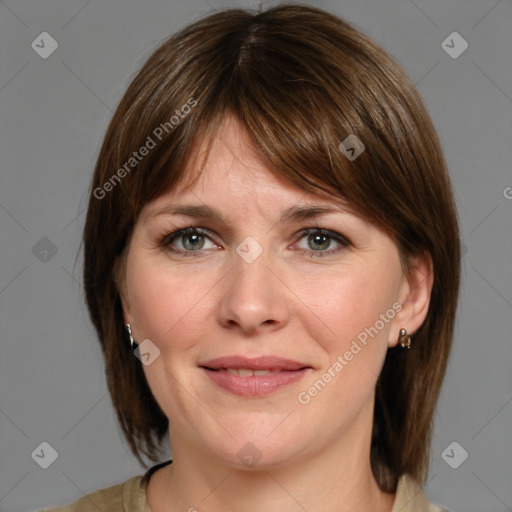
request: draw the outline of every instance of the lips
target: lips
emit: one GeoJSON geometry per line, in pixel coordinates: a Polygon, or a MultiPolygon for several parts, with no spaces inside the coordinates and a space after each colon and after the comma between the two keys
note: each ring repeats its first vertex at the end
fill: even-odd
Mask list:
{"type": "Polygon", "coordinates": [[[310,368],[310,366],[304,363],[276,356],[261,356],[250,358],[243,356],[226,356],[204,362],[199,364],[200,367],[214,370],[229,369],[237,369],[264,370],[270,370],[270,372],[276,372],[285,370],[292,371],[299,370],[305,368],[310,368]]]}
{"type": "Polygon", "coordinates": [[[236,395],[251,397],[267,395],[290,385],[303,378],[306,373],[312,371],[312,367],[300,362],[275,356],[262,356],[251,358],[240,356],[227,356],[203,362],[198,365],[217,386],[236,395]]]}

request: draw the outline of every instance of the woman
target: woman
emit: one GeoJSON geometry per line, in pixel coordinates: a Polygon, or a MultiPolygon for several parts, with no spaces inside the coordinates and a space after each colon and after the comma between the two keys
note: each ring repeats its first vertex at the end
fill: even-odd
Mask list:
{"type": "Polygon", "coordinates": [[[105,356],[108,385],[122,430],[137,460],[159,462],[159,443],[168,438],[174,460],[153,465],[146,474],[89,495],[60,510],[207,511],[437,511],[420,488],[427,474],[432,420],[451,345],[459,282],[459,233],[451,187],[438,137],[417,91],[402,69],[378,46],[343,20],[316,8],[286,4],[255,15],[241,10],[220,11],[187,27],[158,48],[131,83],[108,128],[94,174],[84,234],[86,300],[105,356]]]}

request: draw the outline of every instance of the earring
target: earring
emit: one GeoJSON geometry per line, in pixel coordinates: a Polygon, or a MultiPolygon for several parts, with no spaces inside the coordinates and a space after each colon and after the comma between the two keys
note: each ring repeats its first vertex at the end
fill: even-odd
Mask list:
{"type": "Polygon", "coordinates": [[[399,332],[399,335],[398,340],[402,348],[405,348],[410,349],[411,347],[411,336],[408,334],[406,329],[402,328],[401,328],[399,332]]]}
{"type": "Polygon", "coordinates": [[[130,323],[129,325],[127,322],[126,327],[127,331],[128,331],[130,342],[131,347],[133,348],[135,342],[133,337],[132,334],[130,323]]]}

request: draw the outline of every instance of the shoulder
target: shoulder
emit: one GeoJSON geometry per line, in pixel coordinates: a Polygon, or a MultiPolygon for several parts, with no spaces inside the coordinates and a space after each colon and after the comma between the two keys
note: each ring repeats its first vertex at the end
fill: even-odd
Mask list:
{"type": "Polygon", "coordinates": [[[42,510],[41,512],[99,512],[97,511],[122,512],[129,510],[135,512],[145,512],[146,496],[141,482],[142,476],[136,476],[127,480],[123,483],[106,488],[101,489],[86,495],[71,504],[59,507],[42,510]]]}
{"type": "Polygon", "coordinates": [[[396,492],[394,505],[391,512],[450,512],[440,506],[430,503],[427,498],[420,484],[409,475],[402,475],[399,480],[396,492]]]}

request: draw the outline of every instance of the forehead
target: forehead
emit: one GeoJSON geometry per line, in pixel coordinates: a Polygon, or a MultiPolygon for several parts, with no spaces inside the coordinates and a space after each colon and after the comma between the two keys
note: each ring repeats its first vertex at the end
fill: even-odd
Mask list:
{"type": "MultiPolygon", "coordinates": [[[[196,141],[191,152],[192,156],[187,163],[184,170],[184,175],[194,177],[200,172],[198,183],[202,187],[207,187],[215,181],[222,181],[226,188],[234,183],[241,185],[250,181],[259,181],[266,184],[279,182],[284,186],[289,185],[289,180],[284,179],[277,171],[268,160],[264,158],[255,141],[245,126],[237,119],[233,115],[227,114],[220,125],[211,141],[200,138],[196,141]]],[[[177,188],[178,192],[191,188],[189,183],[184,181],[181,188],[177,188]]]]}
{"type": "MultiPolygon", "coordinates": [[[[144,207],[143,216],[147,217],[171,203],[185,203],[206,201],[224,209],[239,203],[256,202],[260,199],[273,204],[282,203],[325,205],[327,207],[351,210],[348,202],[339,194],[334,193],[330,195],[322,191],[313,192],[304,190],[285,176],[265,158],[245,126],[232,115],[226,115],[211,141],[198,137],[194,144],[183,170],[182,180],[176,186],[154,199],[144,207]]],[[[289,211],[290,204],[285,205],[289,211]]]]}

